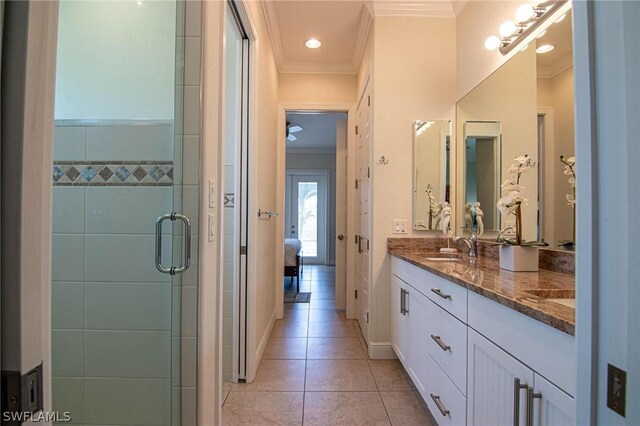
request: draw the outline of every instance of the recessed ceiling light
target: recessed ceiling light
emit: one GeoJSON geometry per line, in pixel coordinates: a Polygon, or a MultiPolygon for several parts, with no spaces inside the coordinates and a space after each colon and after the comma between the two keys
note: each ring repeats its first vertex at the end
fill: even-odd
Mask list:
{"type": "Polygon", "coordinates": [[[312,38],[305,41],[305,46],[309,48],[314,49],[319,48],[322,44],[320,40],[313,38],[312,38]]]}
{"type": "Polygon", "coordinates": [[[551,51],[555,48],[555,46],[550,44],[546,44],[538,47],[536,50],[537,53],[547,53],[551,51]]]}

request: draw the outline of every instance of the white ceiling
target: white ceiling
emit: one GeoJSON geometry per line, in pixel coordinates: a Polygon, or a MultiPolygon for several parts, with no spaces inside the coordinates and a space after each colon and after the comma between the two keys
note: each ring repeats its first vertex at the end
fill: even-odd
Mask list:
{"type": "Polygon", "coordinates": [[[287,152],[304,151],[330,152],[336,150],[336,124],[338,120],[347,118],[347,113],[287,113],[286,116],[292,127],[296,125],[302,127],[302,131],[293,133],[298,139],[292,142],[287,140],[286,144],[287,152]]]}
{"type": "Polygon", "coordinates": [[[373,16],[452,16],[464,7],[466,0],[378,0],[374,1],[356,0],[268,0],[262,2],[280,73],[316,73],[357,74],[373,16]],[[307,49],[303,43],[310,38],[318,38],[323,44],[319,49],[307,49]]]}

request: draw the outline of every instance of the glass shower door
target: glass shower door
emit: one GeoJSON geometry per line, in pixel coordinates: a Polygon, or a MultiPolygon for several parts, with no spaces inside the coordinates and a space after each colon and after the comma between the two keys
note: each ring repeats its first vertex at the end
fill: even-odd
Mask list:
{"type": "Polygon", "coordinates": [[[184,19],[199,14],[201,2],[131,0],[127,1],[60,2],[56,81],[55,138],[52,183],[54,187],[52,290],[52,351],[53,401],[55,411],[69,412],[73,424],[144,425],[195,425],[196,401],[198,240],[200,43],[199,28],[189,26],[198,19],[184,19]],[[189,218],[190,228],[180,219],[189,218]]]}

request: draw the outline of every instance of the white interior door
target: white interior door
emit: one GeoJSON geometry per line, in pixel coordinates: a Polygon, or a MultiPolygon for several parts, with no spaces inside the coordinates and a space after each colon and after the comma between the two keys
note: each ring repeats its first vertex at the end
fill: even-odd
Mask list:
{"type": "Polygon", "coordinates": [[[347,215],[348,211],[347,207],[348,203],[347,196],[348,185],[347,170],[348,155],[347,154],[347,119],[337,121],[336,138],[336,201],[335,205],[336,211],[336,220],[335,235],[331,237],[335,239],[335,278],[336,296],[335,303],[337,309],[346,309],[346,275],[347,253],[347,215]]]}
{"type": "Polygon", "coordinates": [[[368,343],[369,305],[369,276],[370,224],[370,149],[371,143],[370,98],[368,85],[358,106],[357,113],[357,150],[356,154],[357,204],[356,210],[357,220],[356,226],[357,242],[356,267],[356,282],[358,319],[364,338],[368,343]]]}
{"type": "Polygon", "coordinates": [[[302,253],[305,263],[314,264],[326,264],[327,222],[327,174],[295,174],[291,175],[289,191],[290,191],[289,217],[286,233],[288,237],[300,239],[302,246],[302,253]]]}

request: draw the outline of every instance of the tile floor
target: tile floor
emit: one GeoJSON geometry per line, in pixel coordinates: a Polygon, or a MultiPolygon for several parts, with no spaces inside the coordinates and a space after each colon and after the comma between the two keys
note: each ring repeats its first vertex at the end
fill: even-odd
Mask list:
{"type": "MultiPolygon", "coordinates": [[[[356,321],[346,319],[344,313],[334,309],[335,290],[334,267],[307,265],[304,270],[300,291],[312,291],[311,303],[285,304],[284,318],[276,323],[254,382],[236,384],[224,383],[223,426],[238,425],[341,425],[403,425],[412,426],[436,424],[398,360],[371,360],[367,357],[365,344],[356,321]]],[[[285,290],[296,289],[285,279],[285,290]]]]}

